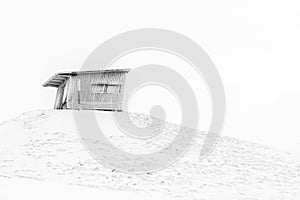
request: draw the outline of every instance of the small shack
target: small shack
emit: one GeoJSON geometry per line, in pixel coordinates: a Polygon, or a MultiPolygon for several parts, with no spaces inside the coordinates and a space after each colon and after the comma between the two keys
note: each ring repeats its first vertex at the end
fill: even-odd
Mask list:
{"type": "Polygon", "coordinates": [[[54,109],[67,109],[100,110],[121,111],[122,100],[126,78],[126,74],[131,70],[128,69],[111,69],[107,70],[83,71],[57,73],[52,77],[45,83],[42,85],[45,87],[57,87],[57,92],[54,109]]]}

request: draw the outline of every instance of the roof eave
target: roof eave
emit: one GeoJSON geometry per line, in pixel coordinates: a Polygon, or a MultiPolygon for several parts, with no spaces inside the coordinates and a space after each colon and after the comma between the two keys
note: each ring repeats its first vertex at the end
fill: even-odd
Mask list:
{"type": "Polygon", "coordinates": [[[111,69],[99,70],[81,71],[65,72],[57,73],[54,75],[49,79],[41,86],[46,87],[58,87],[66,81],[70,76],[74,76],[80,74],[88,73],[111,72],[124,72],[128,73],[130,70],[130,68],[125,68],[123,69],[111,69]],[[61,81],[57,81],[57,79],[63,80],[61,81]],[[54,82],[57,82],[57,84],[52,83],[54,82]]]}

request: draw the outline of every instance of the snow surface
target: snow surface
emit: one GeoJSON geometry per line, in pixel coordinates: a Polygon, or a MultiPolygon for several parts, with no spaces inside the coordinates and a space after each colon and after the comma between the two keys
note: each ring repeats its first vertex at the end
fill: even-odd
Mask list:
{"type": "MultiPolygon", "coordinates": [[[[85,197],[93,199],[100,196],[106,199],[168,199],[292,199],[300,199],[300,163],[298,158],[293,154],[276,150],[266,146],[226,137],[220,138],[214,150],[204,160],[199,160],[201,146],[205,136],[206,132],[199,132],[193,144],[186,154],[170,166],[160,171],[144,174],[127,174],[105,166],[93,159],[82,144],[76,131],[72,111],[44,110],[38,110],[25,113],[18,117],[0,124],[0,199],[21,199],[17,197],[32,199],[43,197],[56,198],[78,198],[85,197]]],[[[175,134],[179,127],[173,124],[165,123],[165,127],[154,137],[148,140],[137,140],[120,133],[114,127],[111,112],[97,112],[97,118],[107,137],[114,145],[129,152],[140,152],[144,153],[157,151],[162,148],[173,139],[175,134]]],[[[141,126],[151,122],[153,118],[137,114],[131,114],[133,121],[141,126]]]]}

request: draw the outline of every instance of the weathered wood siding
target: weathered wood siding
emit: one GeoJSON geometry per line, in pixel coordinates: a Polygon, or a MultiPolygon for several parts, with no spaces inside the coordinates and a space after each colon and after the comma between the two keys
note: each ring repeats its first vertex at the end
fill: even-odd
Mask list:
{"type": "Polygon", "coordinates": [[[90,109],[113,110],[121,110],[122,101],[126,76],[126,72],[121,72],[109,72],[93,73],[89,73],[79,74],[75,76],[71,76],[68,80],[67,102],[66,107],[68,109],[90,109]],[[80,88],[78,88],[78,84],[80,81],[80,88]]]}

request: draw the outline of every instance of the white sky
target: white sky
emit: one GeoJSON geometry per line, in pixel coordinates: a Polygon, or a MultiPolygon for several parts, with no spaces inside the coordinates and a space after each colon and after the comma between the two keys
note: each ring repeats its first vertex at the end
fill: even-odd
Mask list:
{"type": "MultiPolygon", "coordinates": [[[[299,57],[300,47],[300,2],[296,0],[247,0],[171,1],[93,1],[50,1],[46,3],[39,1],[12,1],[0,2],[0,61],[1,71],[0,88],[2,93],[0,121],[12,118],[26,111],[37,109],[52,108],[54,103],[55,90],[40,86],[51,76],[58,71],[78,70],[91,51],[104,41],[114,35],[133,29],[150,27],[170,29],[182,33],[194,40],[204,48],[217,66],[225,87],[227,100],[227,113],[226,122],[223,134],[274,146],[283,149],[296,151],[300,152],[300,129],[299,125],[300,113],[300,61],[299,57]]],[[[136,100],[142,97],[137,95],[136,100]]]]}

